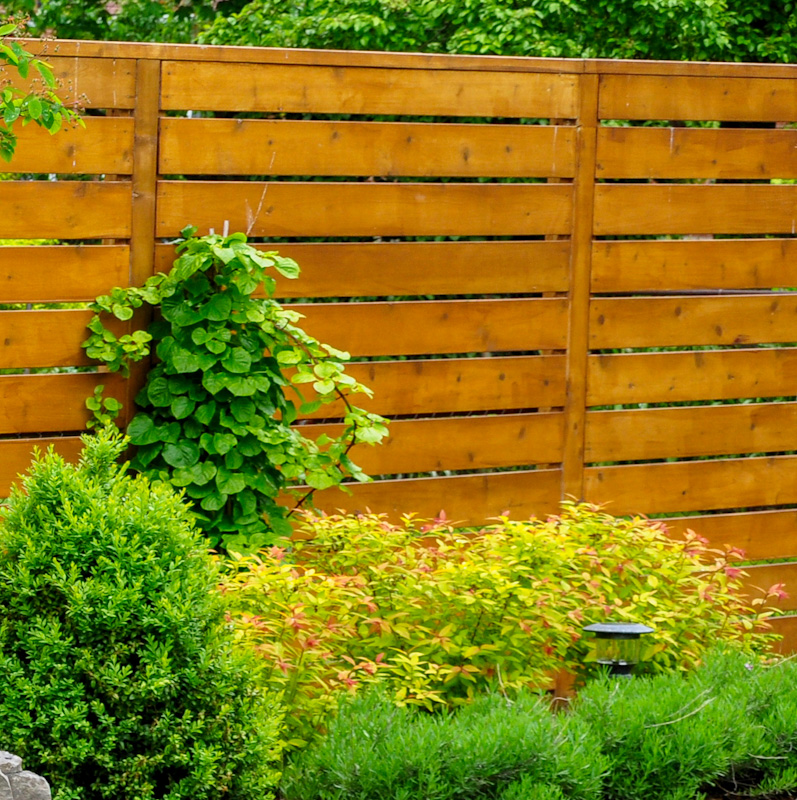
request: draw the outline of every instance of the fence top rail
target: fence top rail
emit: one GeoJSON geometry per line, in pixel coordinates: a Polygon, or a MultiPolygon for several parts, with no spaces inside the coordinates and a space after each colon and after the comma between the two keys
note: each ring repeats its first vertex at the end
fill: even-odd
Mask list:
{"type": "Polygon", "coordinates": [[[454,70],[588,74],[649,75],[677,75],[701,77],[759,77],[792,79],[797,78],[797,64],[780,64],[552,58],[492,56],[325,50],[125,42],[21,39],[22,43],[47,57],[131,58],[140,59],[305,65],[318,66],[454,70]]]}

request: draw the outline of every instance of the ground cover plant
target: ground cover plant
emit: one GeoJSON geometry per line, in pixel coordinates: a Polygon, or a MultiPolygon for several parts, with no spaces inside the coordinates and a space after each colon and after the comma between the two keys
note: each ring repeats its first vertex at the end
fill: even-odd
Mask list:
{"type": "Polygon", "coordinates": [[[282,780],[280,795],[287,800],[377,800],[472,800],[479,797],[506,800],[692,800],[699,797],[779,796],[797,789],[797,666],[791,659],[767,663],[736,648],[708,650],[703,663],[689,673],[671,672],[627,680],[603,676],[586,684],[568,711],[552,714],[547,699],[523,693],[512,699],[498,693],[486,695],[456,713],[429,715],[416,709],[398,708],[378,691],[344,703],[327,736],[294,756],[282,780]]]}
{"type": "MultiPolygon", "coordinates": [[[[154,341],[158,362],[148,370],[146,384],[136,398],[138,412],[126,430],[137,449],[131,467],[150,477],[185,489],[211,546],[227,550],[252,551],[290,536],[292,530],[283,492],[297,486],[308,487],[297,504],[307,501],[314,490],[341,484],[345,477],[368,480],[348,455],[355,442],[378,443],[386,433],[385,420],[354,405],[348,395],[371,392],[344,371],[349,355],[308,335],[297,324],[302,315],[283,307],[271,297],[275,287],[272,269],[288,279],[300,273],[296,263],[273,252],[262,252],[248,244],[245,234],[196,236],[196,229],[185,228],[172,271],[149,278],[143,287],[117,288],[97,300],[86,346],[88,355],[127,375],[130,362],[147,357],[154,341]],[[293,424],[299,412],[309,413],[336,400],[341,406],[329,415],[344,417],[344,429],[340,437],[307,437],[293,424]],[[147,329],[117,337],[106,328],[99,314],[107,313],[126,321],[145,303],[161,312],[147,329]],[[306,399],[300,390],[303,385],[312,392],[306,399]],[[265,288],[266,297],[253,296],[265,288]]],[[[88,403],[102,423],[119,410],[119,403],[96,396],[88,403]]]]}
{"type": "Polygon", "coordinates": [[[49,778],[56,800],[199,800],[223,796],[240,800],[268,798],[275,782],[280,716],[273,698],[263,693],[253,680],[256,663],[234,648],[216,587],[219,575],[187,506],[168,484],[153,485],[143,476],[132,477],[116,461],[126,444],[118,433],[107,430],[86,438],[81,463],[71,466],[51,451],[36,457],[21,490],[15,487],[0,520],[0,745],[20,755],[29,768],[49,778]]]}
{"type": "Polygon", "coordinates": [[[566,503],[561,515],[543,520],[515,521],[504,519],[469,536],[446,525],[408,518],[394,526],[379,516],[307,515],[292,555],[282,548],[233,561],[222,588],[239,637],[253,645],[266,662],[265,686],[282,691],[293,712],[289,721],[296,743],[310,740],[336,706],[337,696],[378,681],[388,684],[394,702],[433,709],[464,704],[480,692],[495,689],[512,695],[523,687],[547,685],[553,672],[563,668],[585,676],[597,671],[581,626],[609,618],[647,622],[656,629],[649,646],[647,668],[654,671],[685,669],[698,661],[707,648],[718,641],[737,642],[753,649],[767,645],[765,596],[749,601],[741,590],[742,571],[731,564],[738,553],[712,550],[694,533],[681,541],[668,538],[662,524],[638,518],[621,520],[585,504],[566,503]]]}

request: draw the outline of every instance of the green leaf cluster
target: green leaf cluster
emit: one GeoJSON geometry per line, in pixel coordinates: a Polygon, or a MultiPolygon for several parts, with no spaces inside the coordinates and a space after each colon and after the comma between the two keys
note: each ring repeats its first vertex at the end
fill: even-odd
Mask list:
{"type": "Polygon", "coordinates": [[[278,0],[253,0],[236,13],[219,16],[197,37],[201,43],[294,47],[562,57],[794,62],[797,58],[797,17],[794,0],[758,0],[741,4],[723,0],[507,0],[299,0],[287,4],[278,0]]]}
{"type": "Polygon", "coordinates": [[[394,707],[386,696],[370,692],[342,705],[339,716],[330,723],[328,736],[295,755],[282,780],[281,795],[285,800],[401,800],[417,797],[434,800],[688,800],[703,797],[757,797],[792,796],[797,786],[797,665],[790,659],[763,664],[737,651],[712,649],[694,670],[626,680],[603,677],[587,684],[565,713],[552,714],[546,702],[523,693],[513,700],[498,694],[484,696],[453,714],[428,715],[394,707]]]}
{"type": "Polygon", "coordinates": [[[302,316],[271,299],[276,280],[268,273],[272,268],[287,278],[299,275],[294,261],[250,246],[244,234],[195,236],[195,230],[187,228],[171,272],[150,277],[142,288],[119,288],[97,299],[89,328],[92,334],[84,344],[89,356],[104,362],[113,371],[129,372],[129,363],[148,356],[153,345],[158,358],[135,402],[139,410],[126,431],[137,449],[131,466],[153,479],[161,479],[183,489],[193,502],[199,523],[213,547],[250,552],[291,534],[287,509],[279,501],[280,494],[296,486],[309,487],[306,494],[340,484],[347,477],[368,480],[348,455],[355,442],[377,443],[386,433],[385,420],[349,403],[350,393],[371,393],[343,370],[348,354],[316,341],[296,324],[302,316]],[[335,400],[341,404],[345,425],[341,437],[308,438],[294,422],[299,412],[306,413],[335,400]],[[103,325],[100,312],[125,320],[146,303],[161,312],[148,329],[117,337],[103,325]],[[252,296],[263,286],[267,297],[252,296]]]}
{"type": "Polygon", "coordinates": [[[221,796],[243,800],[267,799],[278,776],[274,768],[279,732],[279,715],[271,698],[255,687],[252,658],[236,650],[225,621],[216,566],[194,526],[190,509],[167,484],[153,485],[143,476],[132,477],[116,460],[127,442],[107,428],[95,436],[86,435],[81,463],[74,467],[52,452],[37,454],[21,489],[14,488],[0,525],[0,742],[53,784],[55,800],[179,800],[210,800],[221,796]]]}
{"type": "Polygon", "coordinates": [[[38,85],[32,85],[26,92],[5,82],[0,82],[0,158],[10,162],[16,147],[17,137],[12,129],[19,120],[23,126],[33,122],[53,134],[59,131],[65,122],[85,125],[75,111],[64,106],[56,94],[57,82],[49,64],[27,52],[17,41],[10,41],[8,37],[19,32],[19,27],[15,22],[0,25],[0,65],[5,64],[7,69],[14,69],[22,79],[32,78],[31,69],[38,73],[38,85]]]}
{"type": "Polygon", "coordinates": [[[749,600],[742,585],[743,571],[729,565],[732,555],[708,549],[706,542],[693,534],[682,540],[671,539],[662,525],[640,518],[618,519],[585,504],[566,503],[560,516],[522,521],[502,520],[477,532],[457,532],[440,521],[428,523],[411,517],[394,526],[379,516],[306,515],[290,561],[283,549],[233,561],[223,586],[232,618],[241,638],[253,644],[267,664],[263,677],[268,688],[281,691],[294,712],[288,724],[299,739],[306,740],[323,727],[339,696],[378,681],[388,684],[395,703],[433,709],[464,704],[487,688],[512,695],[524,687],[549,686],[555,673],[563,669],[584,677],[599,672],[590,638],[582,635],[582,626],[607,620],[643,621],[656,629],[648,639],[645,668],[655,672],[690,668],[717,641],[733,642],[746,649],[763,649],[771,639],[766,630],[765,596],[749,600]]]}

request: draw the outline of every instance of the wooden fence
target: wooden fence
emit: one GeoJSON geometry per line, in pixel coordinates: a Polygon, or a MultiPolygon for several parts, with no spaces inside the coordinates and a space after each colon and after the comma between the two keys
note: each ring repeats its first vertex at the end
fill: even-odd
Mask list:
{"type": "MultiPolygon", "coordinates": [[[[742,546],[753,560],[797,558],[797,293],[797,219],[797,113],[797,66],[550,60],[65,42],[49,44],[47,54],[68,94],[86,107],[86,128],[48,137],[30,126],[22,132],[13,170],[38,178],[0,182],[0,238],[57,238],[58,245],[0,247],[0,302],[28,305],[0,312],[0,497],[27,463],[33,443],[51,442],[71,456],[86,418],[84,400],[100,380],[130,408],[133,389],[116,376],[52,372],[51,368],[89,365],[80,347],[89,313],[81,309],[37,309],[36,304],[84,302],[116,285],[137,284],[170,265],[172,240],[186,224],[243,231],[299,261],[303,277],[279,286],[282,297],[304,302],[308,331],[353,354],[352,372],[376,391],[367,407],[394,418],[387,445],[355,453],[366,470],[384,478],[356,489],[353,498],[327,491],[320,504],[433,515],[444,508],[450,519],[477,522],[507,509],[514,517],[552,512],[568,494],[607,504],[612,513],[672,514],[675,531],[691,526],[714,542],[742,546]]],[[[797,562],[751,567],[751,585],[797,584],[797,562]]],[[[779,624],[797,642],[797,616],[779,624]]],[[[797,591],[781,608],[797,610],[797,591]]]]}

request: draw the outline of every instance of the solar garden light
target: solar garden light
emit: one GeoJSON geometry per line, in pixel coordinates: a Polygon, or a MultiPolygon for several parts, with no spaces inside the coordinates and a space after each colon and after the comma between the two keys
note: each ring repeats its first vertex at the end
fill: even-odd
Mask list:
{"type": "Polygon", "coordinates": [[[654,628],[638,623],[606,622],[584,626],[583,631],[595,633],[596,659],[598,663],[609,666],[609,675],[631,677],[633,666],[641,660],[642,643],[641,636],[653,632],[654,628]]]}

